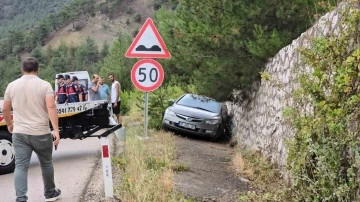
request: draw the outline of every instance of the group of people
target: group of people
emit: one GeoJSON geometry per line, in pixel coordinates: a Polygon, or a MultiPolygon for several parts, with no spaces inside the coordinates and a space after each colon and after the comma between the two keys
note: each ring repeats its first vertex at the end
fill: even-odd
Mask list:
{"type": "Polygon", "coordinates": [[[12,135],[12,139],[15,152],[15,165],[14,182],[17,202],[28,200],[27,193],[28,189],[27,178],[29,165],[33,150],[36,153],[40,161],[43,179],[45,201],[56,201],[61,195],[61,190],[56,188],[54,178],[54,170],[52,162],[53,145],[57,146],[60,142],[60,138],[56,103],[68,103],[85,101],[106,100],[112,103],[113,111],[116,114],[119,124],[121,124],[120,110],[120,84],[115,78],[114,74],[109,74],[109,79],[112,83],[111,89],[104,83],[104,79],[98,75],[94,74],[88,88],[80,84],[75,76],[71,79],[69,75],[60,75],[57,77],[58,81],[58,89],[54,97],[54,92],[49,82],[43,80],[38,77],[39,69],[39,64],[36,58],[31,57],[24,59],[21,69],[23,76],[7,85],[5,93],[3,105],[3,114],[9,131],[12,135]],[[50,133],[49,118],[53,128],[53,134],[50,133]],[[13,121],[11,118],[11,112],[13,108],[13,121]]]}
{"type": "Polygon", "coordinates": [[[54,98],[54,92],[49,82],[43,80],[38,77],[39,69],[39,64],[36,58],[25,58],[21,69],[23,76],[7,85],[5,93],[3,105],[3,114],[9,131],[12,135],[12,141],[15,152],[15,165],[14,182],[16,193],[16,202],[28,201],[27,193],[28,189],[27,179],[31,156],[33,151],[38,155],[41,166],[44,188],[45,201],[55,201],[61,196],[61,190],[56,188],[54,178],[54,170],[52,162],[53,144],[58,145],[60,141],[57,110],[54,98]],[[49,118],[53,128],[53,136],[50,132],[49,118]],[[11,118],[11,111],[13,108],[13,122],[11,118]]]}
{"type": "Polygon", "coordinates": [[[115,78],[114,74],[109,74],[109,80],[112,82],[111,91],[108,85],[104,83],[104,77],[100,77],[98,74],[94,74],[88,88],[85,86],[79,83],[79,79],[74,75],[71,79],[70,75],[63,75],[59,74],[56,78],[58,82],[58,89],[55,95],[55,99],[58,104],[62,104],[79,102],[88,101],[105,100],[112,103],[113,112],[116,116],[119,124],[122,122],[120,114],[120,102],[121,104],[120,93],[121,87],[119,82],[115,78]]]}
{"type": "Polygon", "coordinates": [[[88,100],[88,93],[86,87],[78,82],[78,78],[75,76],[71,79],[69,75],[58,75],[56,79],[57,79],[58,83],[58,89],[56,93],[55,99],[58,104],[70,103],[86,101],[88,100]]]}

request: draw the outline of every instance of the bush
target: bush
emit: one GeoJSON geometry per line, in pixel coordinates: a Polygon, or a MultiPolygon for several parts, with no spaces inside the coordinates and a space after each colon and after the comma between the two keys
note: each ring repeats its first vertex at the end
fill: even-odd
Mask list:
{"type": "Polygon", "coordinates": [[[132,35],[134,36],[132,37],[136,37],[136,36],[139,32],[139,30],[134,30],[132,35]]]}
{"type": "Polygon", "coordinates": [[[153,5],[154,10],[159,10],[160,9],[162,5],[161,2],[155,2],[153,5]]]}
{"type": "Polygon", "coordinates": [[[175,99],[184,94],[184,90],[180,87],[181,86],[168,84],[161,88],[153,92],[149,95],[149,128],[160,129],[162,126],[162,121],[163,115],[166,109],[169,105],[168,104],[168,100],[171,99],[175,99]]]}
{"type": "Polygon", "coordinates": [[[126,12],[127,14],[131,15],[133,12],[134,11],[133,8],[129,7],[127,7],[126,12]]]}
{"type": "Polygon", "coordinates": [[[121,99],[121,101],[120,110],[122,115],[126,115],[130,110],[130,92],[125,91],[121,91],[120,95],[121,99]]]}
{"type": "Polygon", "coordinates": [[[142,16],[139,14],[138,14],[134,17],[134,21],[138,23],[140,23],[142,19],[142,16]]]}
{"type": "Polygon", "coordinates": [[[282,112],[294,130],[294,137],[287,145],[289,151],[287,161],[288,168],[291,173],[293,186],[289,192],[294,201],[327,201],[331,202],[344,201],[359,201],[360,157],[359,138],[360,128],[359,115],[360,98],[359,94],[360,40],[359,30],[360,14],[359,10],[352,9],[352,13],[346,9],[342,12],[340,31],[338,35],[331,35],[327,38],[318,38],[313,41],[312,47],[300,50],[307,68],[299,68],[298,82],[299,86],[292,94],[292,103],[297,103],[288,107],[282,112]]]}

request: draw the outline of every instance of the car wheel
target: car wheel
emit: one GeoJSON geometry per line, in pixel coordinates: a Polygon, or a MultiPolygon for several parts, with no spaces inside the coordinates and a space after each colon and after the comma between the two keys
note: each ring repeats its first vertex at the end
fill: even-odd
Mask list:
{"type": "Polygon", "coordinates": [[[169,128],[163,124],[162,127],[162,129],[166,132],[170,131],[169,130],[169,128]]]}
{"type": "Polygon", "coordinates": [[[162,121],[162,128],[165,132],[169,131],[168,127],[166,127],[166,125],[164,123],[165,114],[163,114],[162,118],[163,116],[162,121]]]}
{"type": "Polygon", "coordinates": [[[14,172],[15,168],[15,153],[14,148],[12,142],[12,135],[6,131],[0,131],[0,175],[6,174],[14,172]]]}
{"type": "Polygon", "coordinates": [[[224,134],[224,128],[223,124],[220,124],[214,136],[212,138],[211,136],[211,141],[215,141],[214,142],[219,140],[224,134]]]}

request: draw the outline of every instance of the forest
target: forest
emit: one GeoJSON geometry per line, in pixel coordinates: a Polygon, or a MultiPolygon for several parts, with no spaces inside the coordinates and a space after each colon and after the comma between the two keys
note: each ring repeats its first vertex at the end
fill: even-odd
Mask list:
{"type": "Polygon", "coordinates": [[[0,39],[8,36],[10,31],[22,31],[27,30],[32,28],[41,20],[45,18],[48,14],[55,13],[61,8],[72,0],[0,0],[0,39]]]}
{"type": "MultiPolygon", "coordinates": [[[[234,90],[242,91],[245,98],[247,93],[253,91],[254,84],[261,80],[260,73],[264,68],[267,61],[309,28],[325,13],[332,10],[340,3],[336,0],[251,0],[206,0],[201,1],[187,0],[155,0],[152,9],[156,10],[153,19],[172,56],[170,60],[158,59],[165,71],[165,80],[161,87],[150,94],[149,112],[151,128],[160,128],[161,117],[167,104],[167,99],[184,92],[193,92],[211,97],[221,101],[235,101],[232,95],[234,90]]],[[[293,185],[284,187],[290,194],[288,200],[282,200],[277,189],[273,200],[264,192],[265,201],[358,201],[359,189],[359,137],[358,110],[360,101],[358,84],[360,55],[359,46],[359,30],[360,14],[358,10],[343,15],[347,31],[324,38],[315,39],[311,48],[300,50],[309,66],[314,69],[313,73],[300,76],[300,88],[292,95],[298,106],[285,108],[282,112],[294,129],[294,140],[289,141],[289,154],[286,168],[293,176],[293,185]],[[304,114],[304,106],[308,107],[309,101],[314,107],[314,113],[304,114]],[[356,50],[350,51],[350,46],[356,50]],[[328,78],[334,78],[332,83],[328,78]]],[[[95,0],[78,0],[41,3],[43,1],[28,1],[46,10],[43,17],[31,18],[19,28],[12,24],[22,16],[31,16],[24,6],[15,7],[22,1],[0,1],[2,10],[0,22],[0,72],[0,95],[2,95],[8,83],[21,76],[20,70],[21,64],[20,53],[26,51],[40,60],[40,77],[54,84],[55,73],[68,71],[85,70],[105,76],[113,72],[121,83],[123,98],[134,96],[139,102],[133,104],[141,108],[139,103],[143,104],[142,94],[133,87],[130,77],[130,71],[137,60],[125,58],[124,54],[134,38],[134,33],[121,32],[112,44],[103,43],[101,47],[97,46],[93,38],[88,38],[78,46],[62,44],[58,48],[44,47],[46,38],[50,32],[85,15],[92,17],[100,13],[111,15],[117,12],[122,0],[107,0],[97,4],[95,0]]],[[[349,0],[355,2],[359,7],[359,1],[349,0]]],[[[146,20],[140,18],[138,22],[146,20]]]]}
{"type": "MultiPolygon", "coordinates": [[[[252,83],[260,78],[259,73],[268,59],[310,27],[317,18],[337,4],[336,0],[315,2],[311,0],[276,1],[255,0],[250,3],[244,0],[234,1],[226,1],[208,0],[203,2],[187,0],[178,1],[174,0],[170,2],[176,6],[169,9],[163,6],[156,12],[153,18],[168,48],[172,54],[172,59],[160,61],[166,73],[165,84],[174,83],[185,86],[191,84],[195,86],[197,92],[217,99],[221,101],[232,99],[231,94],[234,89],[245,91],[251,89],[252,83]]],[[[41,76],[52,82],[55,72],[60,72],[78,70],[87,70],[91,73],[98,72],[105,74],[111,72],[117,73],[127,90],[132,89],[129,73],[132,66],[136,61],[117,55],[124,51],[132,41],[132,33],[121,33],[114,44],[106,44],[102,47],[97,47],[92,39],[87,39],[85,43],[77,47],[64,45],[55,49],[43,50],[42,47],[48,34],[62,25],[71,22],[81,15],[95,16],[97,11],[116,12],[116,5],[121,3],[121,0],[108,0],[97,6],[95,0],[74,0],[69,2],[61,1],[55,3],[39,1],[29,1],[30,5],[40,8],[48,8],[48,14],[33,25],[27,24],[32,29],[11,29],[0,42],[0,60],[1,78],[0,94],[3,94],[6,84],[20,76],[20,60],[19,53],[25,50],[41,60],[41,76]],[[57,11],[53,12],[55,6],[59,7],[57,11]]],[[[21,1],[2,1],[8,12],[2,14],[1,28],[5,26],[22,15],[31,15],[30,12],[21,12],[25,6],[16,7],[21,1]]],[[[166,1],[155,1],[162,4],[166,1]]]]}

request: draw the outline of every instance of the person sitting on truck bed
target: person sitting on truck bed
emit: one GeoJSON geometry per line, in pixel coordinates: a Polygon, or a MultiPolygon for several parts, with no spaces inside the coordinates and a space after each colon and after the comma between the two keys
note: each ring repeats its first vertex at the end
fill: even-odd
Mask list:
{"type": "Polygon", "coordinates": [[[73,81],[73,82],[77,87],[80,93],[79,94],[79,101],[81,102],[83,101],[87,101],[88,99],[88,92],[85,86],[79,83],[78,78],[75,76],[74,75],[72,79],[73,81]]]}
{"type": "Polygon", "coordinates": [[[62,75],[58,75],[56,79],[57,79],[58,83],[58,91],[56,93],[56,102],[59,104],[64,104],[66,101],[67,100],[66,85],[64,82],[64,76],[62,75]]]}
{"type": "Polygon", "coordinates": [[[79,97],[78,95],[80,92],[77,87],[71,80],[69,75],[65,75],[66,89],[68,100],[67,98],[67,103],[72,103],[79,102],[79,97]]]}

